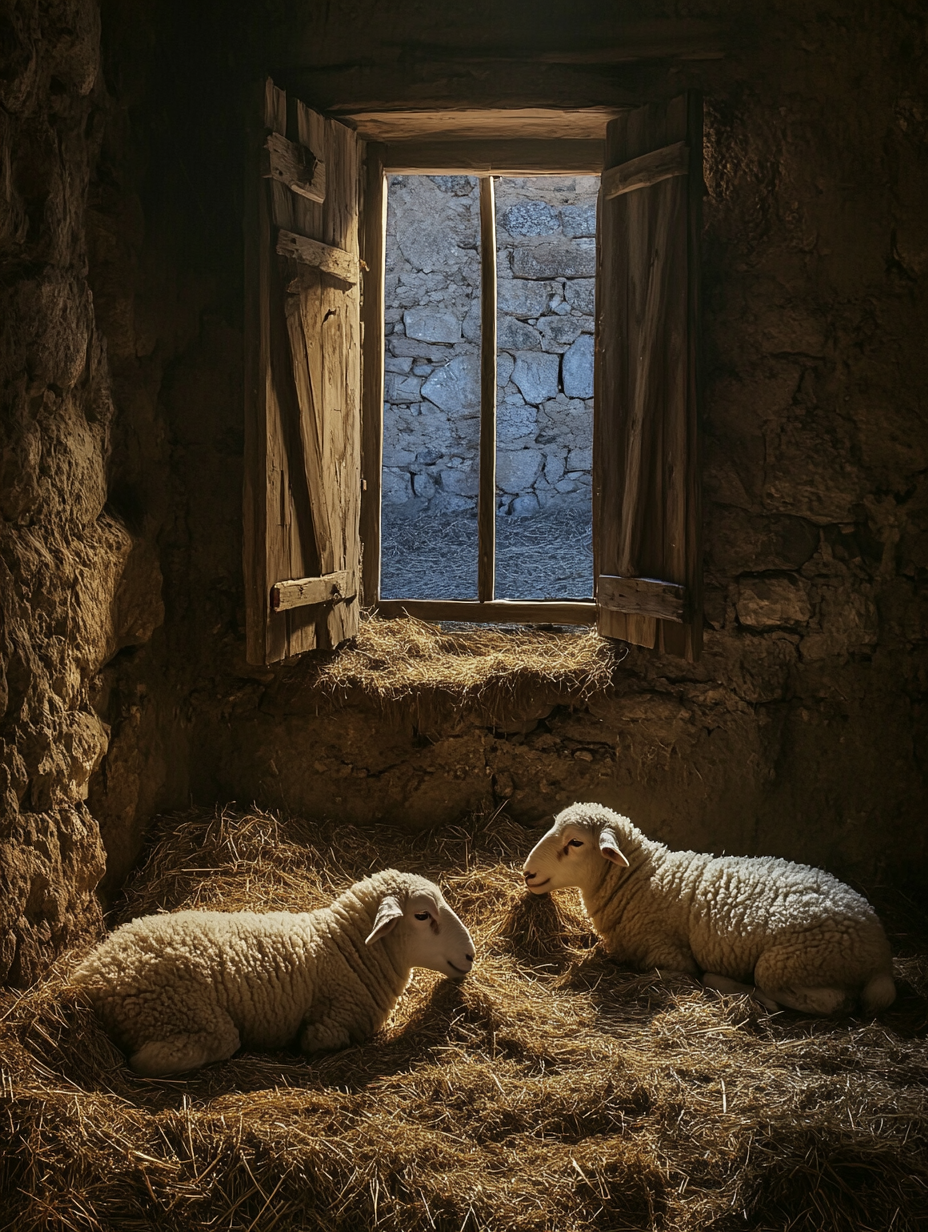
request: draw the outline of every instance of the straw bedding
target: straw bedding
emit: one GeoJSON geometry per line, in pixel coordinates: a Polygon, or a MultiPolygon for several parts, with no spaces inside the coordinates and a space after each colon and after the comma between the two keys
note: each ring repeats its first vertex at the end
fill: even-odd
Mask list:
{"type": "Polygon", "coordinates": [[[710,997],[685,980],[670,984],[625,970],[604,956],[574,898],[527,900],[514,873],[533,837],[501,817],[480,819],[469,829],[415,837],[227,813],[163,819],[145,866],[118,908],[119,921],[164,907],[312,908],[375,867],[393,864],[436,876],[475,936],[479,965],[462,986],[419,971],[387,1030],[368,1044],[308,1062],[294,1054],[244,1055],[179,1080],[146,1080],[131,1076],[87,1009],[68,995],[65,961],[40,986],[0,1001],[0,1062],[2,1069],[0,1229],[76,1229],[395,1230],[399,1232],[572,1232],[576,1230],[814,1229],[820,1232],[928,1229],[928,1058],[925,1047],[927,962],[916,954],[899,960],[900,1000],[877,1021],[815,1022],[786,1014],[770,1017],[743,999],[710,997]]]}
{"type": "Polygon", "coordinates": [[[511,628],[475,626],[451,629],[410,617],[388,620],[371,615],[362,621],[357,637],[319,666],[313,665],[313,686],[334,695],[357,691],[384,703],[416,698],[417,705],[434,694],[457,707],[467,702],[503,712],[519,701],[530,701],[541,693],[562,693],[576,702],[610,687],[614,667],[622,655],[612,642],[586,630],[565,636],[565,632],[516,626],[511,628]]]}

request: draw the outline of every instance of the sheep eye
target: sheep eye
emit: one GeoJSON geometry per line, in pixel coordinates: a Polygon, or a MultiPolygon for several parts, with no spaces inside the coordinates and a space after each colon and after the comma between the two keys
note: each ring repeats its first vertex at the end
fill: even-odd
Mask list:
{"type": "Polygon", "coordinates": [[[580,847],[584,845],[582,840],[569,840],[567,845],[570,847],[580,847]]]}
{"type": "Polygon", "coordinates": [[[430,913],[428,911],[420,913],[415,913],[415,919],[423,921],[430,918],[430,913]]]}

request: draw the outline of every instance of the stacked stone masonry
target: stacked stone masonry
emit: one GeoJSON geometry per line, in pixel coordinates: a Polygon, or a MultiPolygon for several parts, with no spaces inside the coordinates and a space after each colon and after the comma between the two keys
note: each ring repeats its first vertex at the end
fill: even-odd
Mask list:
{"type": "MultiPolygon", "coordinates": [[[[496,180],[498,267],[498,365],[497,494],[499,512],[524,517],[544,511],[591,509],[591,483],[596,177],[555,176],[496,180]]],[[[384,485],[388,519],[398,514],[473,512],[478,492],[481,320],[480,316],[479,181],[472,176],[391,176],[387,233],[384,485]]]]}

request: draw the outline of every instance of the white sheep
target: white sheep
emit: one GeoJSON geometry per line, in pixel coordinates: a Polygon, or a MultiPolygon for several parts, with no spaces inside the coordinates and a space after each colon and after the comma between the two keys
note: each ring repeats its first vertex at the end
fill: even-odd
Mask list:
{"type": "Polygon", "coordinates": [[[384,1024],[416,966],[462,980],[471,969],[475,950],[470,935],[435,884],[422,877],[390,869],[352,885],[329,906],[310,912],[225,912],[190,910],[139,918],[117,929],[80,964],[72,980],[92,1002],[107,1031],[128,1054],[130,1068],[146,1077],[166,1076],[229,1058],[239,1047],[278,1048],[297,1040],[303,1052],[335,1049],[365,1040],[384,1024]]]}
{"type": "Polygon", "coordinates": [[[642,969],[701,976],[704,985],[726,993],[748,992],[770,1009],[784,1006],[810,1014],[831,1014],[849,1010],[857,999],[868,1014],[888,1007],[895,997],[890,950],[883,928],[867,900],[825,871],[773,857],[720,856],[673,850],[647,838],[625,817],[597,804],[574,804],[561,812],[523,864],[526,887],[537,895],[568,886],[579,886],[588,915],[612,954],[642,969]]]}

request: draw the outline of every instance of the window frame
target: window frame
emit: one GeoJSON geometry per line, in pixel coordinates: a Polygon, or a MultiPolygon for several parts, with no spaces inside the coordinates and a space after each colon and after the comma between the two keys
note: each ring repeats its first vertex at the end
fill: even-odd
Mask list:
{"type": "Polygon", "coordinates": [[[701,602],[699,260],[702,181],[702,97],[697,91],[612,114],[603,109],[321,115],[265,80],[257,90],[246,159],[244,573],[248,662],[267,665],[315,649],[332,649],[358,632],[361,603],[384,615],[495,624],[596,625],[603,635],[695,661],[701,650],[701,602]],[[487,182],[480,197],[487,222],[494,211],[489,177],[599,173],[594,366],[593,600],[498,600],[492,597],[495,492],[496,303],[491,291],[496,258],[495,226],[482,225],[484,343],[481,363],[483,472],[479,516],[484,528],[477,600],[380,599],[386,179],[390,173],[476,175],[487,182]]]}
{"type": "Polygon", "coordinates": [[[562,137],[442,141],[409,139],[385,144],[368,142],[362,209],[361,236],[364,277],[362,368],[362,489],[361,520],[363,601],[387,619],[404,615],[439,621],[593,626],[598,620],[596,600],[515,600],[495,598],[497,329],[496,236],[493,178],[580,174],[602,176],[605,153],[605,140],[562,137]],[[478,518],[478,596],[477,600],[383,599],[380,594],[383,419],[384,304],[387,175],[468,175],[480,181],[481,337],[481,381],[478,518]]]}

